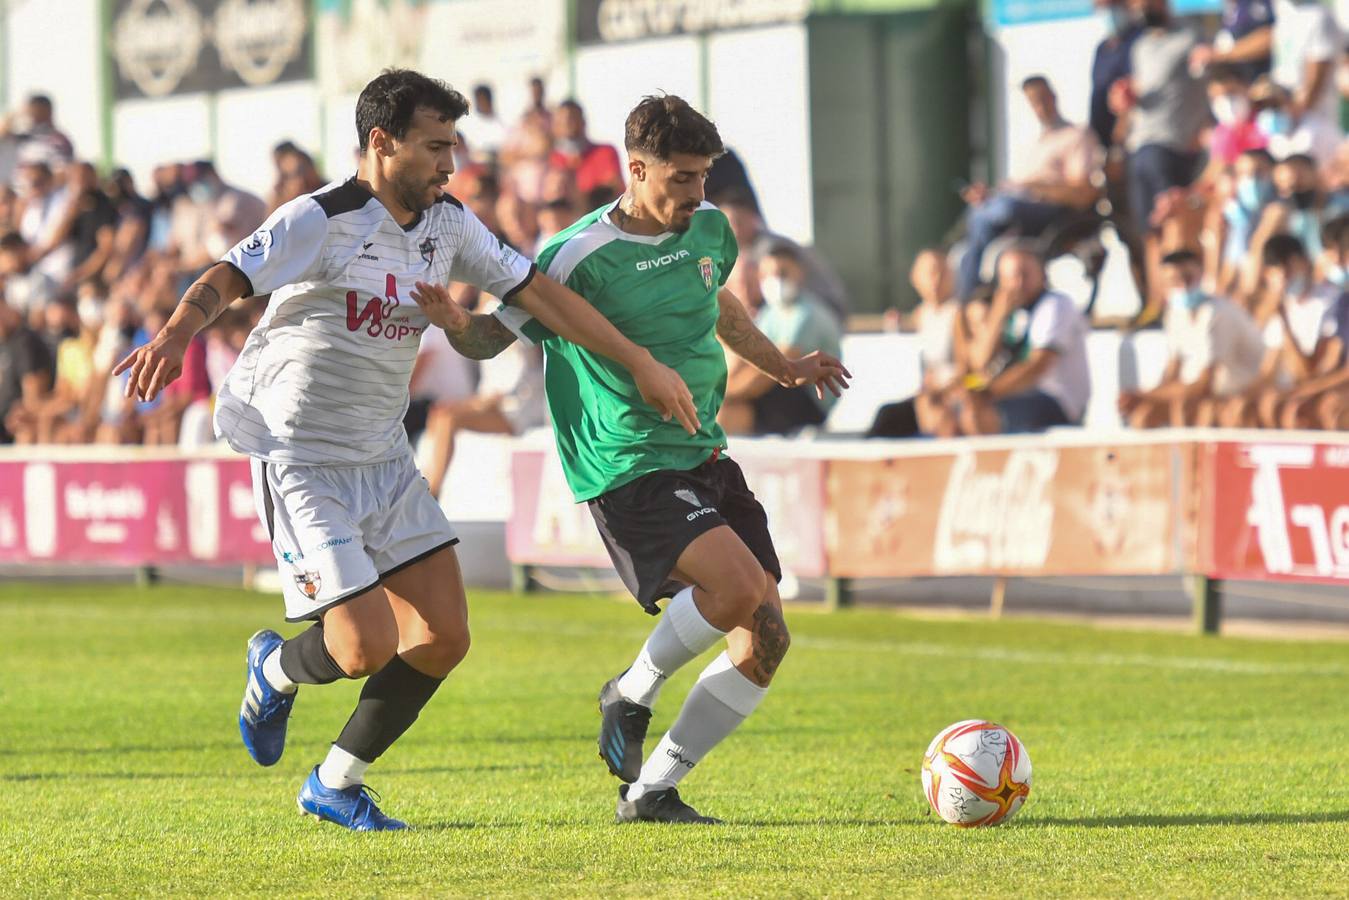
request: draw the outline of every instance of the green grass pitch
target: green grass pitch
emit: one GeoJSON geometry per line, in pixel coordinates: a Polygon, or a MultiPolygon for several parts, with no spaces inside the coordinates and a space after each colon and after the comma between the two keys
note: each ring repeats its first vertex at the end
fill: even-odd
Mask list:
{"type": "MultiPolygon", "coordinates": [[[[283,761],[267,770],[249,761],[236,733],[245,640],[256,628],[279,622],[279,599],[230,589],[9,583],[0,587],[0,894],[23,896],[155,895],[362,896],[525,895],[574,896],[1092,896],[1345,895],[1349,885],[1349,646],[1118,632],[1032,621],[932,621],[880,610],[789,611],[795,643],[764,706],[684,782],[683,794],[700,809],[732,823],[713,829],[613,825],[615,783],[595,756],[596,690],[634,654],[651,623],[634,604],[601,597],[471,592],[474,649],[406,737],[369,774],[387,809],[418,829],[405,834],[355,835],[299,817],[293,795],[348,716],[358,685],[302,688],[283,761]],[[969,716],[996,720],[1018,733],[1035,764],[1031,798],[1014,822],[991,830],[957,830],[928,814],[917,775],[922,751],[939,728],[969,716]]],[[[701,662],[673,678],[653,718],[652,743],[671,721],[701,662]]]]}

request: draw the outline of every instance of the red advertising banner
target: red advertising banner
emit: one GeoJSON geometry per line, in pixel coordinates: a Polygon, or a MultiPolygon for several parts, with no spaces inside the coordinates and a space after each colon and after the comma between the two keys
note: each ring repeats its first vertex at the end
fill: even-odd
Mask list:
{"type": "Polygon", "coordinates": [[[1208,574],[1218,578],[1329,581],[1349,581],[1349,446],[1290,442],[1247,443],[1225,442],[1205,446],[1201,496],[1204,501],[1203,542],[1206,558],[1201,562],[1208,574]]]}
{"type": "Polygon", "coordinates": [[[268,563],[273,560],[269,541],[254,509],[248,462],[242,459],[185,459],[121,460],[0,461],[0,563],[107,564],[143,565],[203,563],[208,564],[268,563]]]}
{"type": "Polygon", "coordinates": [[[865,460],[830,460],[826,496],[829,574],[842,577],[894,577],[948,575],[1162,574],[1178,570],[1182,556],[1176,486],[1191,450],[1177,445],[1062,446],[1029,444],[1012,449],[960,449],[952,453],[865,460]]]}
{"type": "MultiPolygon", "coordinates": [[[[517,450],[511,454],[512,505],[507,527],[507,554],[512,563],[606,568],[612,565],[586,505],[574,503],[554,453],[541,450],[517,450]]],[[[826,574],[823,538],[824,460],[793,459],[757,453],[736,458],[752,491],[764,507],[783,569],[804,577],[820,577],[826,574]]]]}

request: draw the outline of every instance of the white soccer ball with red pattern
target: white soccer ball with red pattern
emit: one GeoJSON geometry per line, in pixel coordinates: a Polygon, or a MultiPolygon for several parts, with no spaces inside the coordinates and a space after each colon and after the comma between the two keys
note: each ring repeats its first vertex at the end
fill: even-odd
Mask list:
{"type": "Polygon", "coordinates": [[[924,756],[921,773],[924,792],[933,810],[946,822],[963,827],[991,826],[1007,821],[1019,810],[1029,795],[1032,771],[1029,756],[1020,741],[1007,728],[982,720],[964,720],[947,727],[934,738],[924,756]]]}

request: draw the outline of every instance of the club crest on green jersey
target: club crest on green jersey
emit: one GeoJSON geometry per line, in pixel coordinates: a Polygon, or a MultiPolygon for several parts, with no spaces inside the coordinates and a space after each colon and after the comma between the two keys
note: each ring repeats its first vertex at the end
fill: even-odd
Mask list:
{"type": "Polygon", "coordinates": [[[714,276],[713,261],[711,257],[705,256],[698,260],[699,269],[703,279],[706,289],[711,290],[713,284],[714,276]]]}

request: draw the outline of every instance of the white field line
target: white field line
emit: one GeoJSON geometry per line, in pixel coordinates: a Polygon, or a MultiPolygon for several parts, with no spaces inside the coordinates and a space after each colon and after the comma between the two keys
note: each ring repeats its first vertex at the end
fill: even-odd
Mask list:
{"type": "MultiPolygon", "coordinates": [[[[994,647],[973,647],[926,642],[826,638],[792,635],[793,648],[834,653],[863,653],[986,661],[1030,665],[1057,665],[1075,667],[1102,666],[1261,676],[1305,675],[1331,677],[1349,676],[1349,667],[1331,664],[1313,664],[1248,661],[1208,657],[1166,656],[1146,654],[1097,654],[1005,649],[994,647]]],[[[639,643],[648,633],[625,627],[617,628],[592,627],[574,624],[548,625],[515,621],[509,624],[489,626],[485,630],[580,637],[602,636],[639,643]]]]}

